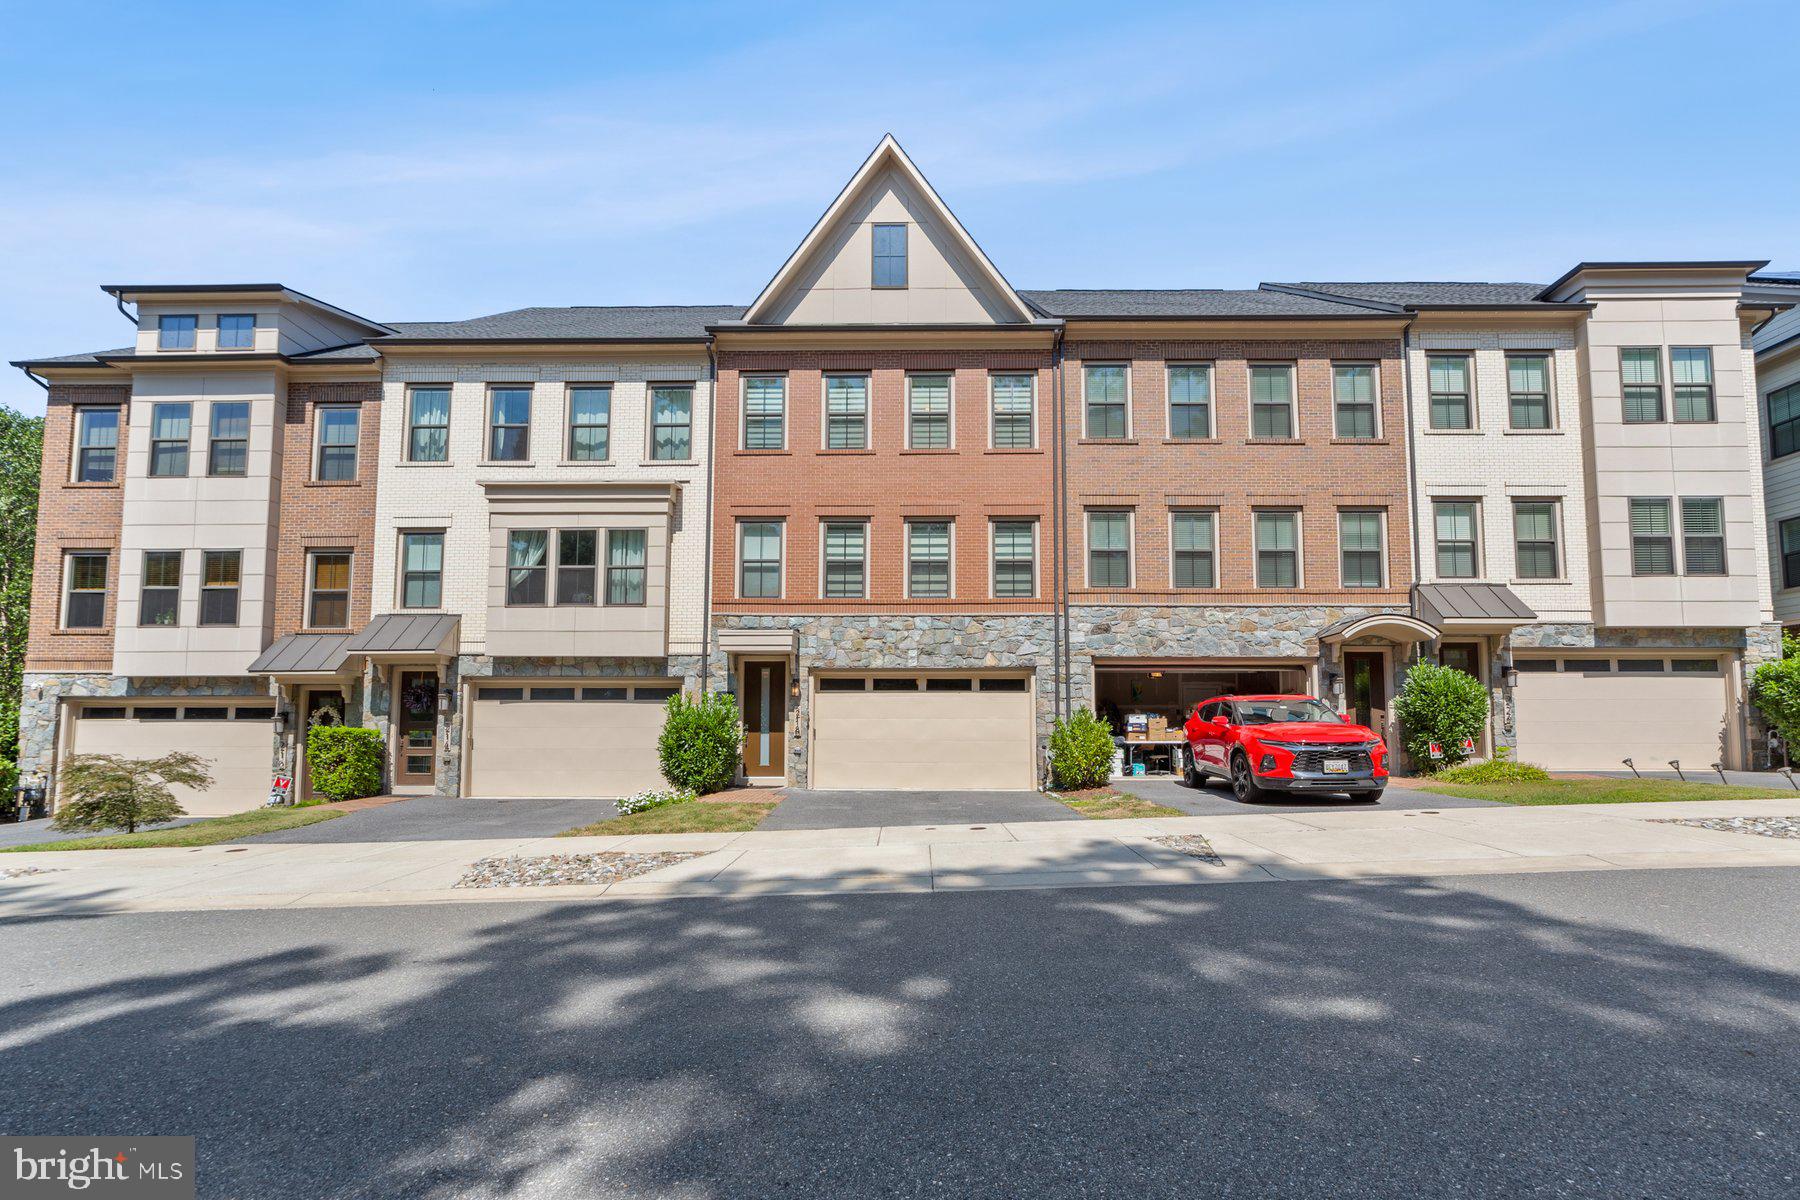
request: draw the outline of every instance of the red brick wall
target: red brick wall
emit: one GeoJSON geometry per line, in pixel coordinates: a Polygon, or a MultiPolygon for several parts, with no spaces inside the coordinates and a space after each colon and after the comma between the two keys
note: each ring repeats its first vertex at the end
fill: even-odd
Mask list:
{"type": "Polygon", "coordinates": [[[1336,341],[1080,341],[1065,345],[1065,417],[1068,446],[1071,602],[1403,603],[1411,580],[1411,540],[1407,490],[1402,351],[1398,338],[1336,341]],[[1134,589],[1122,592],[1085,589],[1085,516],[1087,506],[1134,509],[1134,589]],[[1337,509],[1385,508],[1387,536],[1387,586],[1381,590],[1339,588],[1337,509]],[[1266,591],[1255,587],[1252,513],[1255,508],[1300,508],[1303,588],[1266,591]],[[1174,591],[1169,557],[1170,509],[1217,508],[1217,589],[1174,591]],[[1249,438],[1249,365],[1257,361],[1295,364],[1296,439],[1258,442],[1249,438]],[[1121,442],[1084,439],[1083,366],[1087,362],[1128,362],[1131,439],[1121,442]],[[1200,442],[1167,439],[1167,364],[1212,362],[1215,437],[1200,442]],[[1332,380],[1333,360],[1377,363],[1381,437],[1373,442],[1335,438],[1332,380]]]}
{"type": "Polygon", "coordinates": [[[1044,613],[1053,607],[1051,560],[1054,545],[1051,444],[1053,392],[1050,350],[929,350],[721,350],[718,357],[713,610],[732,613],[977,612],[1044,613]],[[1038,596],[1034,600],[991,600],[988,522],[1006,517],[1038,519],[1038,596]],[[750,517],[778,517],[786,522],[784,599],[771,601],[738,599],[736,523],[750,517]],[[904,595],[904,523],[910,519],[947,519],[953,522],[953,592],[949,599],[911,600],[904,595]],[[1037,447],[1030,450],[989,450],[990,371],[1037,371],[1037,447]],[[866,600],[821,599],[821,521],[835,517],[868,519],[866,600]],[[952,371],[952,450],[905,449],[905,375],[910,371],[952,371]],[[782,451],[741,451],[741,375],[772,370],[787,373],[787,448],[782,451]],[[870,375],[868,451],[823,451],[823,375],[839,371],[870,375]]]}
{"type": "Polygon", "coordinates": [[[352,554],[350,618],[352,629],[360,628],[370,616],[380,421],[380,386],[378,382],[307,383],[289,382],[284,422],[273,635],[278,638],[305,628],[307,552],[312,549],[349,549],[352,554]],[[358,477],[353,482],[321,482],[313,479],[316,407],[321,404],[360,404],[358,477]]]}
{"type": "Polygon", "coordinates": [[[38,529],[34,559],[34,579],[25,670],[110,670],[119,572],[119,538],[128,431],[125,413],[131,389],[126,385],[78,385],[52,384],[45,423],[38,529]],[[71,482],[75,407],[81,405],[115,405],[122,409],[115,480],[108,484],[71,482]],[[65,554],[78,550],[104,550],[109,553],[105,627],[99,630],[60,630],[65,554]]]}

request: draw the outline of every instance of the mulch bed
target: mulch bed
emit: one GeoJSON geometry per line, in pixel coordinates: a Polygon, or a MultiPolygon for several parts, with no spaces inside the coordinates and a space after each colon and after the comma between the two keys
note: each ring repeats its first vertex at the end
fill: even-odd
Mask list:
{"type": "Polygon", "coordinates": [[[1758,816],[1719,817],[1682,819],[1653,819],[1654,823],[1663,823],[1702,828],[1716,831],[1746,833],[1769,837],[1800,840],[1800,818],[1794,817],[1758,816]]]}
{"type": "Polygon", "coordinates": [[[1223,865],[1223,859],[1215,852],[1206,838],[1195,834],[1155,836],[1149,839],[1152,843],[1207,862],[1213,865],[1223,865]]]}
{"type": "Polygon", "coordinates": [[[604,885],[632,878],[700,856],[699,852],[662,851],[638,853],[619,851],[581,854],[495,857],[476,861],[456,884],[455,888],[496,888],[574,885],[604,885]]]}

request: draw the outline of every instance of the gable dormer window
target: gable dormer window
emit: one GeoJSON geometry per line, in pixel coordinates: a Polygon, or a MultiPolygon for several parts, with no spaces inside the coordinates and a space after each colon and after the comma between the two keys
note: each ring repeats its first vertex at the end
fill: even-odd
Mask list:
{"type": "Polygon", "coordinates": [[[872,227],[872,283],[875,288],[906,288],[908,283],[907,264],[907,228],[905,224],[877,224],[872,227]]]}
{"type": "Polygon", "coordinates": [[[158,350],[195,350],[197,317],[191,314],[183,315],[163,315],[158,318],[158,350]]]}

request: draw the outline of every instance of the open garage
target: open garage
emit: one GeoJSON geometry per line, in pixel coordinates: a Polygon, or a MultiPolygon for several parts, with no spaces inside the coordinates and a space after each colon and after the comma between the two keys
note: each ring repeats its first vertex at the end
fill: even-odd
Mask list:
{"type": "Polygon", "coordinates": [[[1556,770],[1621,770],[1623,759],[1632,758],[1638,770],[1668,771],[1670,760],[1680,761],[1683,769],[1706,773],[1714,762],[1733,762],[1729,748],[1735,743],[1726,668],[1720,657],[1672,654],[1668,656],[1584,654],[1516,659],[1515,722],[1519,760],[1556,770]]]}
{"type": "Polygon", "coordinates": [[[1111,722],[1116,732],[1124,730],[1124,716],[1139,713],[1163,715],[1173,729],[1179,727],[1196,704],[1223,694],[1304,694],[1309,688],[1306,664],[1297,661],[1254,664],[1200,660],[1171,660],[1163,662],[1125,661],[1097,661],[1093,672],[1097,713],[1111,722]]]}
{"type": "Polygon", "coordinates": [[[660,771],[657,743],[664,721],[664,702],[680,688],[677,682],[558,681],[550,682],[501,682],[476,685],[468,721],[469,782],[465,793],[480,798],[620,798],[638,791],[666,786],[660,771]]]}
{"type": "Polygon", "coordinates": [[[819,789],[980,790],[1033,790],[1038,784],[1034,729],[1035,699],[1028,676],[966,673],[942,673],[925,675],[822,675],[814,678],[811,787],[819,789]]]}
{"type": "Polygon", "coordinates": [[[73,710],[70,750],[76,754],[112,754],[147,759],[182,750],[207,760],[213,783],[205,791],[172,785],[176,799],[190,816],[220,816],[257,809],[267,803],[273,778],[273,703],[211,701],[189,704],[84,705],[73,710]]]}

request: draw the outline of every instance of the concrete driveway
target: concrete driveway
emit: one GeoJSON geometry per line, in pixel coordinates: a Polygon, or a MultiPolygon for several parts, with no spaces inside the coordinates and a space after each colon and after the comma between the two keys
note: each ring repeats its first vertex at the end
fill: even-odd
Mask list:
{"type": "Polygon", "coordinates": [[[1200,788],[1190,788],[1177,779],[1160,778],[1112,782],[1110,787],[1181,811],[1189,815],[1208,816],[1252,813],[1355,812],[1362,811],[1505,807],[1497,802],[1462,798],[1391,785],[1377,802],[1354,800],[1346,796],[1319,796],[1293,801],[1278,799],[1261,803],[1247,804],[1237,801],[1226,784],[1218,783],[1200,788]]]}
{"type": "Polygon", "coordinates": [[[419,796],[351,813],[312,825],[266,834],[245,841],[251,844],[306,844],[475,840],[504,840],[548,836],[618,815],[611,800],[583,799],[521,799],[491,800],[419,796]]]}
{"type": "Polygon", "coordinates": [[[993,824],[1030,821],[1085,820],[1080,814],[1033,791],[840,791],[788,789],[778,807],[757,827],[762,830],[793,830],[870,827],[993,824]]]}

